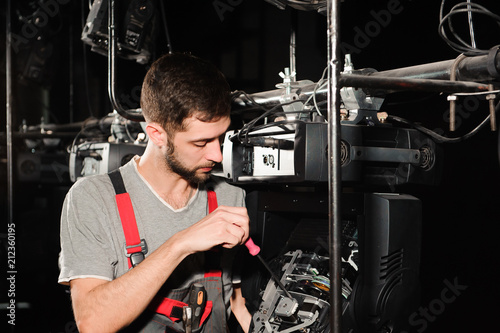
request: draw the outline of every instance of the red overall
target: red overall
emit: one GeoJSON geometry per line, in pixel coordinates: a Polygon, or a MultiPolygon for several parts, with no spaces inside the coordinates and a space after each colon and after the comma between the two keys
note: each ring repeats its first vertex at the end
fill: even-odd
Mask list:
{"type": "MultiPolygon", "coordinates": [[[[146,241],[140,238],[130,197],[125,188],[120,171],[116,170],[109,174],[116,193],[116,200],[126,241],[126,252],[130,269],[142,261],[148,251],[146,241]]],[[[222,273],[219,267],[207,270],[203,278],[192,280],[191,284],[199,282],[205,287],[208,300],[201,321],[199,329],[193,329],[192,333],[219,333],[227,331],[226,309],[223,297],[222,273]]],[[[168,291],[168,299],[157,295],[150,304],[149,309],[164,316],[156,316],[141,328],[141,332],[184,332],[184,325],[182,321],[182,310],[188,300],[190,287],[168,291]]],[[[210,213],[218,207],[216,193],[210,188],[207,192],[209,212],[210,213]]],[[[220,264],[219,254],[215,252],[205,252],[206,261],[217,261],[216,267],[220,264]]]]}

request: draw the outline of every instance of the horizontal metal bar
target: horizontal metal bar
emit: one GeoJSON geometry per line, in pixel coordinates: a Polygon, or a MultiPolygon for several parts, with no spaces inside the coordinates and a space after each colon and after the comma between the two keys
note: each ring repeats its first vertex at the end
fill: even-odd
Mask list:
{"type": "Polygon", "coordinates": [[[359,160],[366,161],[385,162],[412,163],[420,163],[420,151],[415,149],[390,148],[382,147],[374,147],[352,146],[351,149],[351,160],[359,160]]]}
{"type": "MultiPolygon", "coordinates": [[[[479,92],[488,91],[488,84],[484,84],[470,81],[454,81],[435,79],[389,77],[379,76],[377,72],[369,75],[351,74],[340,74],[339,83],[341,87],[365,88],[367,93],[374,96],[381,95],[397,91],[422,91],[452,93],[471,92],[479,92]]],[[[264,105],[274,105],[279,104],[284,89],[277,89],[250,95],[257,104],[264,105]]],[[[317,84],[311,84],[299,87],[296,92],[302,98],[306,98],[315,93],[319,96],[326,96],[327,90],[326,86],[320,89],[317,88],[317,84]]],[[[242,106],[246,105],[245,99],[239,97],[234,100],[235,104],[242,106]]]]}
{"type": "Polygon", "coordinates": [[[474,82],[453,81],[430,79],[398,78],[394,77],[381,77],[347,74],[349,75],[343,74],[340,79],[340,84],[344,87],[367,88],[375,93],[386,93],[389,91],[401,91],[405,90],[410,91],[431,91],[451,93],[488,91],[488,85],[474,82]]]}
{"type": "MultiPolygon", "coordinates": [[[[461,61],[456,70],[456,81],[473,81],[477,82],[484,81],[489,81],[500,78],[500,55],[497,49],[492,49],[488,55],[484,55],[471,57],[467,57],[461,61]]],[[[451,69],[456,59],[442,61],[406,67],[372,73],[371,76],[384,77],[393,77],[410,78],[427,79],[450,80],[451,69]]]]}

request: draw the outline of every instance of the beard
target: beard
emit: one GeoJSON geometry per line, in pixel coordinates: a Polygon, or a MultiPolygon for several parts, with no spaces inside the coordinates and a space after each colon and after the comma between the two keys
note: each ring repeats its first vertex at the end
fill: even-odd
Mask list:
{"type": "Polygon", "coordinates": [[[204,172],[200,174],[196,172],[202,168],[211,168],[215,165],[212,163],[205,165],[196,166],[192,168],[188,167],[179,160],[177,155],[174,150],[173,146],[169,145],[169,148],[165,158],[166,165],[168,169],[177,174],[191,184],[200,184],[206,182],[210,176],[210,173],[206,173],[204,172]]]}

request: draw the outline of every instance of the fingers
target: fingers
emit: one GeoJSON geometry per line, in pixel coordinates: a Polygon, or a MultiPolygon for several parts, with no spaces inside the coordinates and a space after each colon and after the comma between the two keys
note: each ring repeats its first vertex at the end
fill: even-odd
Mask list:
{"type": "Polygon", "coordinates": [[[227,236],[226,240],[222,245],[227,248],[231,248],[237,245],[243,244],[243,243],[246,238],[246,234],[244,229],[239,226],[235,224],[226,224],[226,231],[227,236]]]}
{"type": "Polygon", "coordinates": [[[209,215],[209,219],[214,221],[213,227],[220,228],[218,233],[219,243],[215,245],[221,245],[226,248],[231,248],[235,246],[243,244],[248,237],[249,233],[249,219],[246,207],[240,207],[220,206],[209,215]]]}
{"type": "Polygon", "coordinates": [[[216,219],[221,219],[225,223],[227,223],[226,228],[227,232],[228,232],[239,238],[239,244],[243,243],[247,238],[249,234],[249,219],[246,207],[238,207],[220,206],[212,213],[216,219]]]}
{"type": "Polygon", "coordinates": [[[187,253],[191,253],[208,250],[216,246],[221,245],[226,248],[231,248],[244,243],[248,237],[249,233],[249,218],[246,208],[242,207],[219,206],[218,208],[197,223],[177,234],[177,238],[182,242],[182,246],[187,253]]]}

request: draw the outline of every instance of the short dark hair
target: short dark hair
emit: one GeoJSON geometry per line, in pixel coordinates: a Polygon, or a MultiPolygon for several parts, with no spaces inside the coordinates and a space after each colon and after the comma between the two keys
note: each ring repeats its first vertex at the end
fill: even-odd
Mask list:
{"type": "Polygon", "coordinates": [[[229,117],[231,108],[230,88],[223,74],[213,65],[207,61],[189,54],[181,53],[165,54],[154,62],[144,78],[141,95],[141,106],[144,117],[148,121],[159,123],[168,133],[184,130],[184,119],[195,116],[202,121],[210,121],[219,119],[223,117],[229,117]]]}

